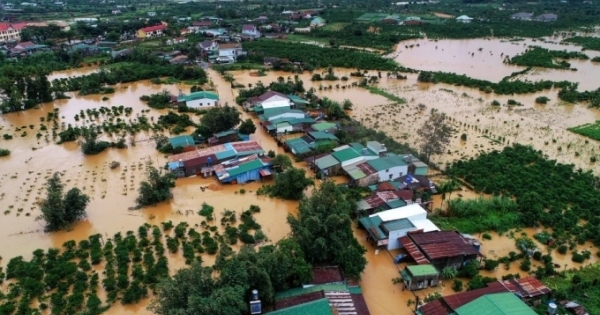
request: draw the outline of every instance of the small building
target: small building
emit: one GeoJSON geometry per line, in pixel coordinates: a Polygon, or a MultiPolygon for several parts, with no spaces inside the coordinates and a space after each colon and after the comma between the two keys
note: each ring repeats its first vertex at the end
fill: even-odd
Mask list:
{"type": "Polygon", "coordinates": [[[211,40],[205,40],[197,44],[199,49],[200,49],[205,52],[209,53],[213,53],[218,52],[219,48],[219,45],[217,41],[211,40]]]}
{"type": "Polygon", "coordinates": [[[540,281],[532,276],[522,278],[515,278],[502,281],[502,283],[509,291],[513,293],[524,301],[530,304],[535,305],[539,304],[543,298],[547,296],[551,293],[551,289],[546,286],[540,281]]]}
{"type": "Polygon", "coordinates": [[[441,270],[446,267],[452,267],[458,269],[462,268],[467,262],[483,257],[479,250],[481,245],[474,240],[466,237],[455,231],[430,231],[432,232],[414,233],[409,233],[405,236],[401,237],[399,241],[413,259],[419,264],[432,264],[441,270]]]}
{"type": "Polygon", "coordinates": [[[261,36],[261,34],[257,27],[255,25],[249,24],[244,24],[242,27],[242,35],[246,35],[255,38],[257,38],[261,36]]]}
{"type": "Polygon", "coordinates": [[[513,14],[510,18],[514,20],[521,20],[528,21],[533,19],[533,13],[523,12],[518,12],[520,13],[513,14]]]}
{"type": "Polygon", "coordinates": [[[359,219],[359,226],[367,231],[367,239],[376,247],[383,247],[389,250],[397,249],[404,247],[401,240],[412,232],[421,231],[440,231],[437,226],[427,219],[427,211],[417,204],[410,205],[402,204],[399,207],[373,214],[359,219]]]}
{"type": "Polygon", "coordinates": [[[285,134],[304,131],[309,126],[314,123],[314,119],[310,117],[295,118],[289,117],[283,117],[260,123],[263,124],[262,125],[269,134],[273,136],[279,134],[285,134]]]}
{"type": "Polygon", "coordinates": [[[301,314],[322,315],[333,315],[331,307],[327,298],[321,298],[319,299],[300,304],[280,309],[267,313],[265,314],[272,315],[297,315],[301,314]]]}
{"type": "Polygon", "coordinates": [[[456,309],[455,312],[458,315],[481,315],[483,310],[485,310],[485,314],[496,315],[510,314],[513,315],[536,315],[537,313],[523,302],[515,295],[509,292],[507,293],[501,293],[487,294],[472,301],[456,309]]]}
{"type": "Polygon", "coordinates": [[[275,295],[275,301],[274,306],[276,311],[265,314],[290,315],[327,315],[331,314],[344,315],[370,315],[370,313],[363,296],[361,288],[355,285],[335,282],[333,283],[319,284],[319,273],[315,272],[315,281],[300,287],[278,292],[275,295]],[[314,308],[305,308],[305,304],[316,303],[317,302],[322,303],[323,309],[314,308]],[[326,307],[332,308],[328,311],[326,307]]]}
{"type": "Polygon", "coordinates": [[[296,27],[295,29],[294,27],[294,32],[297,33],[310,33],[311,31],[311,27],[296,27]]]}
{"type": "Polygon", "coordinates": [[[369,141],[366,143],[366,147],[373,152],[374,152],[380,156],[384,156],[387,152],[387,149],[385,145],[380,143],[377,141],[369,141]]]}
{"type": "Polygon", "coordinates": [[[323,26],[327,23],[326,22],[322,17],[316,16],[310,23],[310,27],[313,28],[318,28],[323,26]]]}
{"type": "Polygon", "coordinates": [[[231,62],[236,62],[238,57],[244,54],[243,49],[241,43],[227,43],[225,44],[220,44],[218,48],[218,58],[217,60],[221,59],[222,61],[231,62]]]}
{"type": "Polygon", "coordinates": [[[248,101],[253,108],[256,113],[261,114],[265,113],[269,110],[274,109],[284,109],[289,110],[291,107],[291,102],[289,98],[285,95],[281,93],[273,91],[269,91],[257,97],[252,97],[248,98],[248,101]]]}
{"type": "Polygon", "coordinates": [[[238,131],[234,129],[229,129],[231,130],[228,130],[213,134],[213,137],[209,138],[208,141],[209,145],[214,145],[237,141],[242,140],[242,136],[238,131]]]}
{"type": "Polygon", "coordinates": [[[21,40],[21,31],[27,27],[27,23],[18,22],[14,23],[4,22],[0,22],[0,41],[5,42],[12,40],[21,40]]]}
{"type": "Polygon", "coordinates": [[[406,266],[405,269],[401,270],[400,274],[404,283],[404,288],[412,291],[414,290],[418,290],[436,286],[439,284],[439,273],[433,265],[429,264],[425,264],[421,265],[416,265],[406,266]]]}
{"type": "Polygon", "coordinates": [[[297,138],[289,139],[284,142],[285,146],[284,148],[295,156],[303,156],[311,152],[314,146],[312,146],[301,137],[297,138]]]}
{"type": "Polygon", "coordinates": [[[474,19],[470,17],[465,15],[462,15],[456,18],[456,20],[457,22],[462,23],[472,23],[470,22],[474,19]]]}
{"type": "Polygon", "coordinates": [[[181,103],[185,103],[186,106],[190,108],[194,108],[211,107],[218,106],[219,97],[216,93],[208,91],[200,91],[192,93],[186,95],[181,95],[177,98],[177,102],[181,103]]]}
{"type": "MultiPolygon", "coordinates": [[[[376,212],[402,207],[413,203],[412,199],[413,197],[413,190],[403,189],[405,190],[378,191],[372,192],[370,196],[357,202],[356,205],[357,210],[365,212],[370,215],[376,212]]],[[[391,182],[384,182],[379,185],[384,185],[391,182]]]]}
{"type": "MultiPolygon", "coordinates": [[[[351,178],[350,185],[362,187],[366,187],[383,181],[390,181],[398,178],[406,174],[408,170],[408,166],[403,159],[397,156],[387,156],[373,159],[369,159],[359,163],[352,163],[344,168],[350,178],[351,178]]],[[[370,151],[366,151],[361,157],[367,157],[370,151]]]]}
{"type": "Polygon", "coordinates": [[[190,151],[190,149],[194,149],[195,148],[195,144],[194,140],[191,136],[187,135],[182,135],[174,137],[173,137],[169,139],[169,142],[174,150],[175,149],[181,148],[185,151],[190,151]]]}
{"type": "Polygon", "coordinates": [[[411,154],[403,154],[402,156],[404,160],[408,165],[408,173],[414,175],[420,175],[424,176],[427,175],[428,169],[428,165],[418,159],[411,154]]]}
{"type": "Polygon", "coordinates": [[[542,14],[538,16],[535,17],[535,20],[541,22],[552,22],[557,20],[558,18],[559,17],[555,14],[551,13],[545,13],[547,14],[542,14]]]}
{"type": "Polygon", "coordinates": [[[338,124],[329,122],[320,122],[312,125],[311,128],[312,130],[322,132],[335,133],[339,128],[338,129],[338,124]]]}
{"type": "Polygon", "coordinates": [[[165,31],[167,27],[165,24],[162,24],[158,25],[142,28],[137,31],[137,37],[142,39],[158,37],[164,35],[164,31],[165,31]]]}
{"type": "Polygon", "coordinates": [[[188,39],[184,37],[179,37],[171,39],[170,39],[166,41],[166,44],[169,45],[174,45],[184,43],[188,41],[188,39]]]}
{"type": "Polygon", "coordinates": [[[313,164],[316,170],[321,173],[322,177],[339,175],[342,170],[340,161],[336,159],[333,155],[329,154],[315,160],[313,164]]]}
{"type": "Polygon", "coordinates": [[[258,116],[258,117],[261,122],[265,122],[274,120],[282,118],[304,118],[307,116],[306,113],[300,110],[294,109],[290,109],[282,108],[280,109],[276,109],[263,114],[258,116]]]}
{"type": "Polygon", "coordinates": [[[260,23],[265,23],[269,21],[267,20],[269,20],[267,16],[262,15],[257,18],[254,20],[260,23]]]}
{"type": "Polygon", "coordinates": [[[150,17],[154,17],[158,14],[156,12],[152,11],[148,12],[147,11],[147,15],[150,17]]]}
{"type": "Polygon", "coordinates": [[[241,184],[246,182],[259,180],[264,177],[270,176],[272,175],[271,168],[272,163],[270,158],[261,158],[256,155],[252,155],[246,157],[221,163],[213,168],[213,170],[218,180],[222,183],[226,183],[241,184]]]}
{"type": "Polygon", "coordinates": [[[464,305],[474,300],[487,294],[500,293],[505,293],[510,291],[499,281],[495,281],[487,284],[486,287],[464,292],[457,293],[452,295],[443,296],[443,297],[425,304],[419,307],[416,312],[417,315],[456,315],[455,310],[464,305]]]}
{"type": "Polygon", "coordinates": [[[384,18],[383,18],[381,22],[387,24],[399,24],[402,20],[401,16],[400,16],[396,14],[392,14],[394,15],[390,15],[384,18]]]}

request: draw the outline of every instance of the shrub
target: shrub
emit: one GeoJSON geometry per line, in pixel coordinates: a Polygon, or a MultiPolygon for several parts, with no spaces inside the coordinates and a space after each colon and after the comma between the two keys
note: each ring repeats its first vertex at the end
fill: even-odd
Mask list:
{"type": "Polygon", "coordinates": [[[531,262],[529,258],[526,258],[521,262],[520,267],[521,270],[527,272],[531,270],[531,262]]]}
{"type": "Polygon", "coordinates": [[[484,260],[485,266],[484,264],[484,269],[490,271],[494,270],[499,264],[500,263],[498,260],[490,259],[486,259],[484,260]]]}
{"type": "Polygon", "coordinates": [[[459,292],[463,290],[463,282],[461,280],[457,279],[456,278],[453,282],[452,286],[452,290],[455,292],[459,292]]]}
{"type": "Polygon", "coordinates": [[[485,240],[491,240],[492,238],[492,236],[488,233],[483,233],[482,238],[485,240]]]}
{"type": "Polygon", "coordinates": [[[565,254],[566,254],[568,250],[568,246],[563,244],[564,245],[560,245],[557,250],[558,250],[559,253],[564,255],[565,254]]]}
{"type": "Polygon", "coordinates": [[[0,157],[6,156],[10,155],[11,151],[7,149],[0,149],[0,157]]]}
{"type": "Polygon", "coordinates": [[[540,96],[535,99],[535,102],[539,104],[547,104],[547,103],[550,99],[548,97],[544,96],[540,96]]]}
{"type": "Polygon", "coordinates": [[[200,215],[206,217],[207,222],[208,221],[212,221],[213,219],[213,217],[214,207],[211,206],[205,203],[203,203],[199,212],[197,213],[200,215]]]}

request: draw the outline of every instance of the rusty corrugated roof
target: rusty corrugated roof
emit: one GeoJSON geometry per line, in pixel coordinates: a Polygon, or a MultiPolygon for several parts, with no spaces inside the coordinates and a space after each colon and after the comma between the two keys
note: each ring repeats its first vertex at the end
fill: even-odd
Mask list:
{"type": "Polygon", "coordinates": [[[413,242],[408,236],[403,236],[405,237],[400,237],[399,240],[403,246],[410,256],[414,259],[417,264],[426,264],[430,263],[430,262],[417,247],[413,242]]]}
{"type": "Polygon", "coordinates": [[[432,231],[434,232],[420,233],[412,233],[408,235],[428,259],[432,260],[447,257],[453,257],[463,255],[481,255],[477,249],[465,238],[456,231],[432,231]]]}
{"type": "Polygon", "coordinates": [[[525,278],[505,280],[503,283],[511,292],[516,293],[525,298],[531,298],[541,296],[547,294],[552,291],[537,279],[534,277],[530,276],[525,278]]]}
{"type": "Polygon", "coordinates": [[[434,300],[424,305],[419,308],[419,311],[421,315],[448,315],[452,313],[452,310],[441,300],[434,300]]]}

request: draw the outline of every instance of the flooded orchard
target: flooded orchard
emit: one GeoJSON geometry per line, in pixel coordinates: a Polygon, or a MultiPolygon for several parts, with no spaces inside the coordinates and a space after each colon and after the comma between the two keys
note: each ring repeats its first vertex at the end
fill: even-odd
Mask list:
{"type": "MultiPolygon", "coordinates": [[[[28,259],[36,248],[61,247],[66,240],[82,240],[98,232],[108,239],[116,233],[136,229],[144,223],[156,225],[169,220],[176,224],[185,220],[192,226],[200,224],[201,218],[196,213],[203,202],[214,206],[217,216],[226,209],[240,212],[253,203],[263,210],[255,216],[270,241],[275,242],[290,233],[285,217],[296,212],[297,203],[259,196],[254,193],[263,183],[240,185],[220,185],[215,179],[196,177],[177,180],[171,201],[141,210],[128,210],[134,205],[140,183],[145,177],[146,165],[162,167],[168,159],[155,149],[151,131],[127,136],[128,149],[110,148],[96,156],[84,156],[75,142],[56,144],[51,135],[50,123],[41,119],[58,110],[58,122],[60,126],[98,124],[103,120],[74,119],[82,110],[116,106],[131,107],[132,113],[121,119],[134,121],[143,115],[154,119],[168,111],[149,109],[138,97],[167,90],[171,93],[188,92],[191,87],[183,84],[155,85],[146,80],[134,83],[117,85],[115,94],[83,96],[71,93],[72,99],[56,101],[25,112],[5,114],[0,117],[0,133],[12,135],[12,140],[0,140],[0,147],[11,150],[11,156],[0,158],[0,202],[3,264],[13,257],[21,255],[28,259]],[[78,187],[92,198],[87,209],[88,218],[74,225],[70,231],[45,234],[41,222],[34,219],[40,215],[38,203],[45,195],[44,183],[55,172],[60,172],[66,189],[78,187]],[[121,162],[119,168],[111,169],[108,164],[113,161],[121,162]]],[[[349,76],[349,81],[310,81],[312,74],[307,72],[299,75],[306,89],[313,87],[317,95],[339,101],[350,99],[354,105],[351,115],[365,125],[387,133],[399,141],[418,147],[419,141],[413,133],[426,120],[428,111],[434,108],[448,114],[457,131],[446,154],[433,158],[438,165],[473,156],[517,142],[532,145],[554,159],[598,172],[598,166],[589,162],[600,148],[597,142],[571,133],[565,128],[600,120],[600,111],[580,106],[559,103],[555,90],[526,95],[502,96],[482,93],[478,90],[441,84],[418,84],[415,74],[409,74],[406,80],[388,79],[384,72],[375,87],[406,99],[406,104],[395,104],[385,97],[351,85],[360,79],[348,75],[354,69],[334,69],[337,76],[349,76]],[[535,98],[542,95],[551,98],[549,105],[535,105],[535,98]],[[524,104],[517,107],[505,106],[510,98],[524,104]],[[491,106],[493,100],[500,102],[503,106],[491,106]],[[466,140],[459,139],[464,132],[466,140]]],[[[456,72],[496,81],[520,68],[503,64],[500,52],[513,55],[523,51],[530,44],[539,44],[529,40],[512,43],[499,40],[437,41],[414,41],[419,45],[407,49],[404,42],[399,45],[397,59],[400,63],[411,68],[456,72]]],[[[413,293],[392,282],[404,264],[394,265],[390,253],[375,250],[366,242],[363,231],[355,230],[355,235],[367,249],[368,264],[361,283],[371,314],[412,314],[407,302],[415,299],[413,293]]],[[[247,86],[262,82],[267,85],[281,77],[287,79],[295,74],[271,71],[262,77],[251,76],[249,70],[232,73],[236,82],[247,86]]],[[[233,105],[237,91],[216,72],[209,69],[209,76],[220,97],[220,103],[233,105]]],[[[484,254],[516,250],[513,239],[493,234],[491,240],[482,240],[484,254]]],[[[145,300],[133,306],[114,305],[107,314],[150,314],[146,307],[149,300],[145,300]]],[[[284,152],[260,127],[250,138],[258,141],[264,149],[284,152]]],[[[581,64],[573,75],[580,76],[575,82],[586,81],[596,66],[581,64]]],[[[88,68],[53,74],[53,78],[82,75],[98,69],[88,68]]],[[[443,295],[451,293],[449,285],[416,292],[421,299],[431,292],[442,290],[443,295]]],[[[562,75],[555,70],[529,73],[539,79],[562,75]]],[[[180,258],[173,254],[169,259],[172,271],[185,265],[180,258]]],[[[465,199],[478,196],[471,191],[460,192],[465,199]]],[[[569,263],[567,257],[554,257],[559,264],[569,263]]],[[[205,254],[205,265],[215,258],[205,254]]],[[[560,45],[561,49],[579,49],[574,46],[560,45]]],[[[243,118],[258,119],[243,112],[243,118]]],[[[297,167],[307,168],[304,163],[295,163],[297,167]]],[[[379,75],[375,70],[368,75],[379,75]]]]}

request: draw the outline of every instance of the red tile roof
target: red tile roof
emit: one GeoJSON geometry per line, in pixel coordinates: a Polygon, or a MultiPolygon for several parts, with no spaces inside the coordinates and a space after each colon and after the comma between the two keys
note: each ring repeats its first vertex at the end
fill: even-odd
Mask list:
{"type": "Polygon", "coordinates": [[[538,280],[534,277],[530,276],[525,278],[517,279],[512,279],[503,281],[504,286],[506,286],[511,292],[519,294],[522,298],[532,298],[537,297],[548,294],[552,291],[538,280]]]}
{"type": "Polygon", "coordinates": [[[431,260],[448,257],[453,257],[461,255],[481,255],[469,241],[456,231],[432,231],[434,232],[420,233],[412,233],[408,235],[411,239],[420,249],[427,258],[431,260]]]}
{"type": "Polygon", "coordinates": [[[242,30],[245,31],[255,31],[256,29],[257,28],[253,25],[249,24],[245,24],[242,26],[242,30]]]}
{"type": "Polygon", "coordinates": [[[191,24],[194,26],[211,26],[212,24],[212,22],[210,21],[196,21],[191,24]]]}
{"type": "Polygon", "coordinates": [[[366,162],[362,163],[355,166],[359,169],[367,176],[377,173],[377,171],[367,163],[366,162]]]}
{"type": "Polygon", "coordinates": [[[344,278],[339,267],[337,266],[324,266],[320,267],[313,267],[313,279],[310,284],[326,284],[331,283],[340,282],[344,281],[344,278]]]}
{"type": "Polygon", "coordinates": [[[166,29],[167,26],[163,24],[159,24],[161,25],[158,25],[147,27],[141,29],[142,31],[148,33],[146,32],[151,32],[159,30],[163,30],[166,29]]]}
{"type": "Polygon", "coordinates": [[[262,150],[262,148],[260,144],[256,141],[252,140],[248,141],[244,141],[234,142],[230,143],[233,148],[234,148],[236,152],[240,153],[241,152],[245,152],[262,150]]]}
{"type": "Polygon", "coordinates": [[[27,25],[28,24],[24,22],[10,23],[4,22],[0,22],[0,31],[6,31],[11,27],[16,30],[18,30],[26,27],[27,25]]]}
{"type": "Polygon", "coordinates": [[[26,48],[31,46],[35,46],[35,44],[34,43],[30,41],[25,41],[27,42],[21,42],[16,45],[23,48],[26,48]]]}

